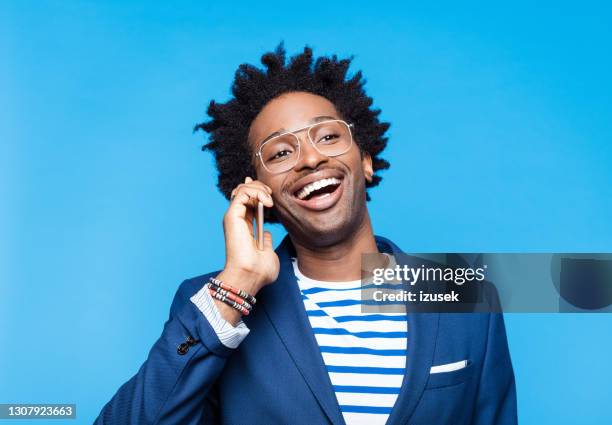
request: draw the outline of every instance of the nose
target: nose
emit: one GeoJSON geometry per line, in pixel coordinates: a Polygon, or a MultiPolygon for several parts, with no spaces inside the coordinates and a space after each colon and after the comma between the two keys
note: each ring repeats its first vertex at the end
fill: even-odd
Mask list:
{"type": "Polygon", "coordinates": [[[294,167],[295,171],[299,171],[306,168],[315,169],[324,163],[328,162],[329,157],[321,153],[315,149],[313,145],[310,141],[307,134],[303,134],[300,138],[300,153],[298,161],[294,167]]]}

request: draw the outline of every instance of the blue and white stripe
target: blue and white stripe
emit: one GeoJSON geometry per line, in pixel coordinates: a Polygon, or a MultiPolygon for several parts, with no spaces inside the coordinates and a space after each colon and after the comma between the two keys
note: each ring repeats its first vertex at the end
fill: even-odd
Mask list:
{"type": "Polygon", "coordinates": [[[319,347],[345,421],[348,425],[359,424],[385,424],[398,396],[403,379],[406,365],[407,325],[405,313],[383,313],[370,314],[361,312],[361,281],[327,282],[314,280],[304,276],[297,266],[297,260],[293,259],[294,270],[308,317],[319,347]]]}

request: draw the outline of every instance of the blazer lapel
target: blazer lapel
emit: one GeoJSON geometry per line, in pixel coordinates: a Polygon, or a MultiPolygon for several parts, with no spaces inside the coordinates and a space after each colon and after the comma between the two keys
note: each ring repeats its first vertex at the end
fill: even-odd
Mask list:
{"type": "Polygon", "coordinates": [[[279,256],[280,264],[280,273],[276,282],[262,289],[260,298],[263,308],[293,361],[326,415],[333,424],[342,425],[344,421],[325,365],[305,310],[291,261],[291,256],[295,254],[290,240],[287,235],[276,251],[279,256]]]}
{"type": "MultiPolygon", "coordinates": [[[[430,368],[433,363],[434,352],[438,334],[439,318],[439,313],[420,313],[410,312],[407,304],[408,337],[406,367],[405,373],[397,400],[387,421],[387,425],[406,424],[413,413],[424,390],[429,374],[430,368]]],[[[395,254],[402,251],[394,244],[385,238],[376,236],[379,251],[395,254]]],[[[412,264],[415,268],[420,265],[412,264]]]]}
{"type": "Polygon", "coordinates": [[[399,395],[395,405],[388,420],[386,425],[406,424],[413,413],[424,390],[429,374],[430,368],[433,363],[434,350],[438,331],[439,313],[408,313],[408,338],[407,361],[406,369],[399,395]]]}

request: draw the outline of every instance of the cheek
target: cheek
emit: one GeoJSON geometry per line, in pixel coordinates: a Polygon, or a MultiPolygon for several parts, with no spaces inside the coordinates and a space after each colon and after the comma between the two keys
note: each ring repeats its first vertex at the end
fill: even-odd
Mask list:
{"type": "Polygon", "coordinates": [[[360,179],[364,178],[364,174],[363,163],[362,158],[359,151],[357,149],[356,152],[352,153],[346,164],[346,166],[350,169],[352,174],[356,179],[360,179]]]}
{"type": "Polygon", "coordinates": [[[269,187],[274,191],[276,176],[270,174],[264,170],[259,166],[255,168],[256,180],[261,182],[269,187]]]}
{"type": "Polygon", "coordinates": [[[279,199],[282,192],[284,182],[284,178],[282,176],[278,177],[267,175],[269,176],[261,176],[263,177],[261,181],[266,185],[272,189],[272,195],[275,199],[279,199]]]}

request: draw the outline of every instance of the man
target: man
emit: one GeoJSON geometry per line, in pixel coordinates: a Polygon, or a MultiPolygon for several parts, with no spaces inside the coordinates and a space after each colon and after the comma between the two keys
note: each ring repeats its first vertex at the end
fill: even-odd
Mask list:
{"type": "Polygon", "coordinates": [[[261,58],[265,71],[243,63],[237,72],[232,89],[234,98],[224,104],[211,102],[207,112],[213,119],[196,127],[210,133],[211,141],[203,148],[213,151],[219,171],[219,188],[230,201],[224,220],[226,262],[222,270],[184,281],[178,289],[162,334],[137,374],[124,384],[100,413],[97,424],[149,423],[298,424],[386,423],[393,424],[516,424],[515,383],[501,314],[363,314],[358,299],[362,253],[400,253],[400,249],[387,239],[374,236],[367,207],[367,189],[381,182],[377,172],[390,165],[378,155],[385,148],[387,124],[378,121],[379,110],[370,109],[373,100],[364,93],[361,72],[347,80],[346,76],[350,61],[323,57],[314,61],[309,47],[286,64],[283,44],[261,58]],[[263,249],[259,249],[254,238],[253,218],[259,202],[265,206],[267,222],[279,221],[289,233],[275,251],[269,231],[265,233],[263,249]]]}

